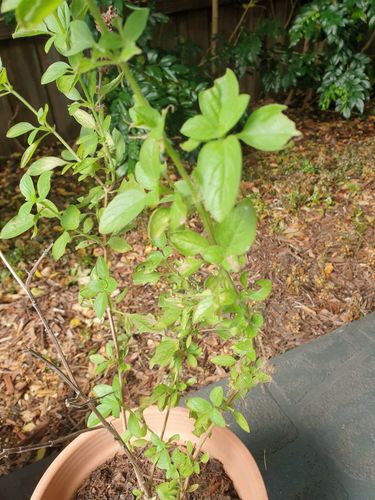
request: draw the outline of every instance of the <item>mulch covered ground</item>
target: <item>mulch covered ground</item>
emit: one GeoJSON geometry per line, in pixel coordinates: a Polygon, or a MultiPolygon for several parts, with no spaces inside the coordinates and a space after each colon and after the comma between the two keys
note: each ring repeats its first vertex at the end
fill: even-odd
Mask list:
{"type": "MultiPolygon", "coordinates": [[[[320,116],[294,117],[304,135],[292,148],[277,154],[247,153],[242,187],[243,195],[252,197],[260,219],[257,239],[249,254],[249,268],[252,279],[271,278],[274,284],[273,293],[263,308],[266,322],[258,347],[259,354],[269,358],[314,339],[375,310],[375,217],[375,117],[345,121],[334,115],[326,114],[320,116]]],[[[66,408],[65,399],[71,395],[54,374],[32,358],[26,349],[31,347],[46,356],[54,359],[53,349],[27,299],[17,288],[7,272],[0,269],[0,429],[1,447],[7,447],[47,441],[75,431],[84,426],[85,408],[66,408]]],[[[77,303],[78,286],[87,276],[86,268],[95,261],[81,250],[76,256],[63,257],[57,264],[50,257],[44,260],[33,282],[33,290],[58,336],[65,352],[82,387],[88,389],[99,380],[87,358],[87,351],[98,352],[110,337],[107,324],[98,321],[90,310],[81,308],[77,303]]],[[[115,259],[116,274],[122,285],[130,287],[122,308],[128,312],[151,312],[155,310],[155,296],[153,288],[132,285],[130,277],[134,264],[141,261],[152,248],[145,246],[145,220],[141,219],[140,224],[128,237],[133,250],[115,259]]],[[[139,396],[149,393],[151,386],[159,379],[159,373],[148,369],[148,360],[159,340],[158,335],[145,333],[134,337],[129,359],[135,365],[128,378],[126,395],[132,404],[136,404],[139,396]]],[[[49,220],[35,240],[24,238],[0,244],[18,271],[24,274],[59,231],[49,220]]],[[[3,224],[15,211],[23,200],[16,187],[21,173],[18,166],[19,157],[15,157],[1,162],[0,217],[3,224]]],[[[205,355],[201,365],[195,374],[198,387],[224,377],[226,371],[207,362],[208,357],[227,346],[210,333],[202,345],[205,355]]],[[[21,455],[14,455],[0,463],[0,474],[42,458],[46,450],[21,455]]],[[[55,198],[58,203],[69,203],[76,189],[74,180],[65,181],[60,178],[55,198]]]]}

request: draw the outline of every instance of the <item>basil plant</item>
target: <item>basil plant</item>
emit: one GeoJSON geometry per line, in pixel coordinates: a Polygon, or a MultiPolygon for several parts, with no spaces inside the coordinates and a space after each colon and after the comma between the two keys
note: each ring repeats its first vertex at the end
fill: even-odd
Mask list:
{"type": "Polygon", "coordinates": [[[230,69],[199,95],[200,113],[188,119],[181,128],[182,140],[179,144],[167,137],[164,126],[168,108],[160,113],[148,104],[129,68],[128,61],[141,52],[136,43],[145,28],[149,10],[133,5],[127,18],[115,17],[107,26],[94,0],[74,0],[68,3],[60,0],[5,0],[3,11],[15,8],[18,24],[14,37],[45,35],[47,53],[53,45],[63,58],[49,66],[41,80],[42,85],[53,82],[69,101],[68,112],[81,128],[74,147],[64,140],[51,122],[48,107],[34,109],[16,90],[8,79],[5,66],[0,68],[0,96],[13,95],[35,114],[33,122],[21,122],[11,127],[7,134],[10,138],[27,135],[27,146],[20,161],[20,167],[25,172],[20,181],[20,190],[25,200],[18,213],[2,227],[1,239],[15,238],[31,229],[33,237],[47,218],[62,229],[52,248],[53,258],[58,260],[68,251],[84,248],[98,255],[88,283],[79,291],[79,303],[95,310],[96,316],[110,326],[112,337],[104,352],[91,355],[89,361],[95,364],[97,373],[116,373],[111,384],[98,384],[93,388],[87,425],[93,427],[101,423],[114,430],[107,417],[122,417],[121,444],[136,472],[139,485],[133,495],[142,498],[178,499],[197,488],[189,479],[209,457],[198,451],[214,426],[225,427],[228,412],[245,431],[249,431],[247,420],[234,403],[267,377],[256,355],[254,340],[264,322],[258,303],[268,298],[272,282],[263,278],[251,284],[246,269],[246,255],[254,241],[256,232],[256,214],[249,198],[239,199],[243,144],[262,151],[275,151],[284,148],[292,137],[299,134],[293,122],[283,114],[285,107],[277,104],[266,105],[251,113],[243,128],[238,125],[249,106],[249,95],[240,93],[238,81],[230,69]],[[228,369],[228,388],[215,387],[207,399],[188,396],[186,404],[195,423],[195,434],[200,437],[200,444],[185,443],[185,448],[176,448],[179,436],[167,440],[148,429],[143,413],[148,406],[156,404],[166,420],[194,381],[186,367],[196,368],[202,357],[202,342],[208,330],[229,341],[230,351],[212,357],[209,362],[228,369]],[[115,254],[129,251],[130,247],[125,238],[141,213],[148,217],[148,237],[154,249],[133,271],[135,285],[156,285],[160,279],[167,284],[158,298],[158,315],[122,313],[119,303],[125,299],[125,291],[120,291],[111,267],[115,254]],[[159,342],[149,361],[151,369],[164,371],[163,383],[154,386],[149,397],[140,399],[138,408],[131,408],[123,394],[130,365],[126,362],[130,335],[145,332],[155,333],[159,342]],[[134,174],[124,179],[117,173],[125,152],[125,143],[120,131],[114,128],[103,104],[105,95],[120,85],[128,85],[133,95],[133,105],[129,111],[134,128],[141,129],[143,141],[134,174]],[[56,173],[63,175],[69,172],[87,187],[87,192],[68,207],[57,206],[49,197],[56,173]],[[146,481],[137,465],[138,446],[157,468],[165,470],[165,482],[146,481]],[[51,134],[61,143],[61,155],[33,159],[42,141],[51,134]],[[180,149],[187,151],[199,149],[196,166],[188,172],[180,155],[180,149]],[[101,85],[101,68],[117,66],[119,76],[105,85],[101,85]],[[199,219],[202,230],[197,231],[189,221],[199,219]],[[97,28],[97,37],[89,27],[94,20],[97,28]],[[170,169],[175,169],[178,180],[171,180],[170,169]]]}

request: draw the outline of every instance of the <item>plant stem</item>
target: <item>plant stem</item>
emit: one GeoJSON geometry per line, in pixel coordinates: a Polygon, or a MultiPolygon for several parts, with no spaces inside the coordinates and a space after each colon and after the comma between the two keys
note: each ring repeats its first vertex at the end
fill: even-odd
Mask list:
{"type": "MultiPolygon", "coordinates": [[[[80,157],[77,154],[63,138],[55,129],[55,127],[50,125],[48,122],[45,122],[45,125],[49,132],[55,136],[59,141],[74,157],[76,161],[81,161],[80,157]]],[[[13,89],[9,92],[15,97],[36,116],[38,116],[37,110],[29,103],[16,91],[13,89]]]]}
{"type": "Polygon", "coordinates": [[[127,420],[126,413],[124,405],[123,392],[123,376],[121,368],[120,351],[118,340],[118,337],[112,312],[110,305],[107,308],[107,315],[109,320],[111,333],[114,344],[116,354],[118,375],[119,381],[120,400],[121,408],[121,416],[124,433],[127,428],[127,420]]]}
{"type": "MultiPolygon", "coordinates": [[[[211,435],[212,431],[215,426],[214,424],[211,424],[207,431],[206,431],[197,444],[192,457],[195,461],[198,457],[200,452],[201,452],[202,448],[207,440],[211,435]]],[[[227,401],[221,406],[225,407],[230,406],[234,400],[235,400],[239,393],[239,391],[232,390],[228,396],[227,401]]],[[[188,488],[191,477],[187,477],[185,480],[183,489],[182,494],[183,499],[188,488]]]]}
{"type": "Polygon", "coordinates": [[[165,149],[168,155],[172,160],[182,178],[186,183],[191,193],[197,208],[198,213],[201,219],[208,236],[209,240],[211,244],[215,244],[215,239],[214,239],[212,223],[206,211],[200,201],[198,192],[184,166],[181,159],[179,154],[174,148],[169,140],[165,136],[164,138],[165,149]]]}
{"type": "Polygon", "coordinates": [[[82,434],[104,428],[100,425],[92,428],[85,428],[61,437],[54,440],[49,440],[43,443],[29,445],[3,449],[0,453],[0,460],[9,456],[13,454],[17,454],[39,450],[39,449],[50,448],[57,446],[82,434]]]}
{"type": "MultiPolygon", "coordinates": [[[[96,416],[106,430],[111,433],[114,438],[120,445],[125,455],[133,467],[139,485],[145,495],[145,499],[150,499],[149,489],[142,472],[133,454],[129,449],[114,426],[103,417],[96,407],[94,402],[82,392],[68,363],[58,340],[46,319],[30,289],[24,283],[12,267],[0,249],[0,258],[3,262],[23,291],[25,291],[51,339],[57,352],[68,375],[69,385],[96,416]]],[[[67,384],[67,377],[58,369],[56,372],[62,379],[67,384]]],[[[50,365],[49,361],[43,358],[41,359],[50,365]]]]}

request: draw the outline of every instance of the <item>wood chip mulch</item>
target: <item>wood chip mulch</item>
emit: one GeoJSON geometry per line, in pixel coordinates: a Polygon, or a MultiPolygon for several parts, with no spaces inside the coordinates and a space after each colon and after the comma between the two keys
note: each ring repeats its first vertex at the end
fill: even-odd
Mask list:
{"type": "MultiPolygon", "coordinates": [[[[242,186],[243,195],[252,197],[260,219],[256,241],[248,255],[251,282],[264,277],[271,278],[274,286],[272,295],[263,307],[266,323],[257,346],[260,355],[271,358],[359,318],[375,309],[375,189],[375,117],[371,116],[364,121],[357,118],[347,121],[329,115],[300,117],[296,114],[295,119],[304,135],[289,150],[274,154],[247,153],[242,186]]],[[[0,268],[0,440],[3,448],[49,441],[83,428],[86,412],[84,408],[67,408],[64,401],[71,395],[54,374],[30,356],[26,349],[31,347],[45,356],[55,360],[53,349],[27,299],[17,288],[7,272],[0,268]]],[[[92,312],[77,305],[78,286],[88,278],[85,269],[95,261],[82,250],[79,255],[66,257],[55,263],[50,257],[44,260],[33,282],[33,290],[59,338],[81,386],[88,390],[100,379],[87,361],[87,352],[98,352],[110,337],[107,324],[97,320],[92,312]]],[[[123,286],[129,286],[129,292],[122,307],[126,312],[151,312],[155,310],[156,297],[153,288],[131,285],[131,274],[135,263],[141,262],[152,248],[146,246],[145,220],[141,219],[140,223],[127,239],[133,248],[130,252],[117,258],[115,264],[116,276],[123,286]]],[[[161,372],[149,369],[147,361],[159,340],[159,335],[145,333],[134,337],[129,359],[134,365],[127,382],[127,397],[132,404],[137,404],[139,396],[148,394],[152,385],[160,380],[161,372]]],[[[48,221],[34,241],[26,237],[0,244],[20,274],[25,274],[59,230],[48,221]]],[[[21,173],[17,165],[20,158],[16,156],[0,163],[0,216],[3,224],[18,208],[23,198],[16,187],[21,173]]],[[[225,370],[206,362],[210,356],[228,347],[211,332],[203,341],[204,356],[198,369],[193,371],[197,381],[195,388],[225,377],[225,370]]],[[[0,463],[0,474],[5,474],[28,463],[41,459],[48,450],[44,449],[36,452],[11,456],[0,463]]],[[[75,182],[58,178],[54,201],[67,204],[73,199],[75,182]]]]}

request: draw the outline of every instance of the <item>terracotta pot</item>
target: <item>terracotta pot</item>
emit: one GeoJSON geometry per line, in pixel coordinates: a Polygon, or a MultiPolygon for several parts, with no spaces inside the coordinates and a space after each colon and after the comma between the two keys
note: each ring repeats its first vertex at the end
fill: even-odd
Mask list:
{"type": "MultiPolygon", "coordinates": [[[[49,467],[38,484],[30,500],[71,500],[77,490],[83,483],[90,473],[121,450],[108,431],[101,429],[80,435],[62,451],[49,467]]],[[[222,462],[227,473],[232,480],[238,493],[242,500],[267,500],[267,493],[259,470],[253,458],[245,446],[237,436],[228,429],[215,428],[210,439],[206,441],[203,449],[213,457],[222,462]]],[[[193,422],[188,416],[189,412],[184,408],[175,408],[171,411],[165,434],[166,438],[178,433],[183,441],[197,442],[198,438],[192,434],[193,422]]],[[[156,433],[160,434],[164,419],[163,414],[154,407],[146,410],[144,414],[149,427],[156,433]]],[[[119,431],[122,425],[118,419],[115,424],[119,431]]]]}

